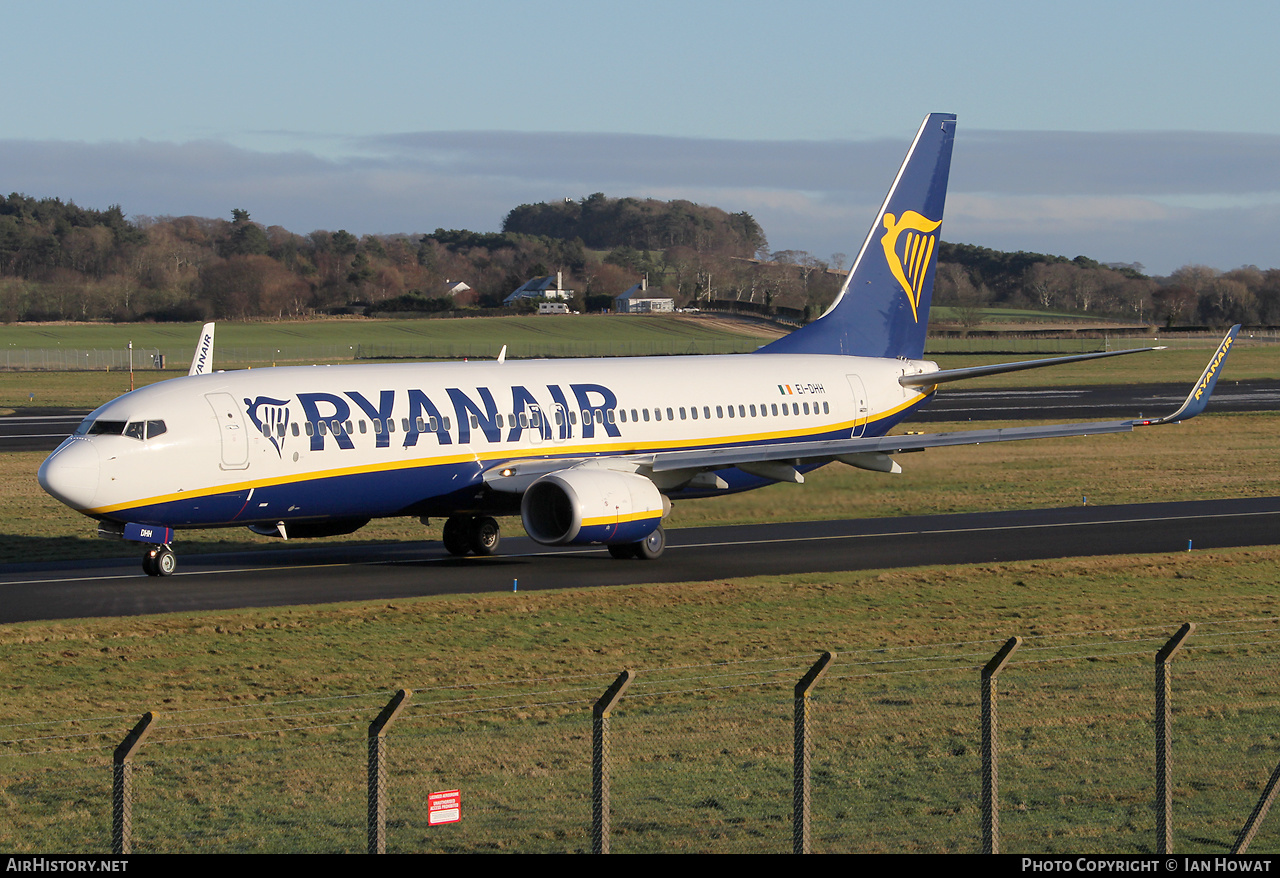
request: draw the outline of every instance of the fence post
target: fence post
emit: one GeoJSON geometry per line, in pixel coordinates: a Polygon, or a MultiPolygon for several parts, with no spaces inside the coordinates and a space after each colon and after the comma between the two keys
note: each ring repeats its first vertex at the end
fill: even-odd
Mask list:
{"type": "Polygon", "coordinates": [[[126,855],[132,853],[132,758],[145,740],[156,717],[155,712],[147,712],[117,747],[113,755],[112,838],[112,849],[114,855],[126,855]]]}
{"type": "Polygon", "coordinates": [[[367,788],[368,792],[368,854],[385,854],[386,838],[385,816],[386,806],[386,747],[385,734],[391,724],[398,716],[412,695],[412,690],[401,689],[392,697],[369,727],[368,734],[367,788]]]}
{"type": "Polygon", "coordinates": [[[1022,638],[1015,636],[1007,641],[982,670],[981,678],[982,744],[982,800],[983,822],[983,854],[999,854],[999,825],[997,719],[997,677],[1006,665],[1014,652],[1022,643],[1022,638]]]}
{"type": "Polygon", "coordinates": [[[1185,623],[1157,654],[1155,660],[1155,712],[1157,843],[1157,854],[1167,854],[1172,852],[1172,789],[1171,766],[1172,751],[1171,738],[1171,661],[1197,627],[1192,623],[1185,623]]]}
{"type": "Polygon", "coordinates": [[[795,686],[794,696],[793,751],[793,854],[810,854],[810,759],[809,736],[809,695],[826,673],[836,654],[825,651],[795,686]]]}
{"type": "Polygon", "coordinates": [[[1271,775],[1263,793],[1246,823],[1242,829],[1231,852],[1233,855],[1242,854],[1246,852],[1259,826],[1267,815],[1277,793],[1277,789],[1280,785],[1280,764],[1277,764],[1271,775]]]}
{"type": "Polygon", "coordinates": [[[608,854],[610,845],[610,784],[612,764],[611,755],[611,742],[609,732],[611,712],[634,679],[634,672],[625,669],[615,680],[593,707],[593,740],[592,751],[593,797],[592,853],[608,854]]]}

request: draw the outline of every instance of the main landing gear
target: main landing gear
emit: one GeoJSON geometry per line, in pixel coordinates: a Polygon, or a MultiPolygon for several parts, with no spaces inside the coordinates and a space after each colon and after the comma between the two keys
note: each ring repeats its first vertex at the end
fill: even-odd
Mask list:
{"type": "Polygon", "coordinates": [[[457,556],[464,556],[471,553],[482,556],[495,554],[500,544],[500,530],[496,520],[487,516],[453,516],[447,519],[443,529],[443,543],[448,552],[457,556]]]}
{"type": "Polygon", "coordinates": [[[641,560],[654,560],[661,556],[665,548],[665,533],[663,528],[661,524],[643,540],[635,543],[608,545],[608,550],[611,556],[617,559],[637,558],[641,560]]]}
{"type": "Polygon", "coordinates": [[[176,571],[177,564],[176,555],[169,545],[156,545],[148,548],[143,557],[142,565],[145,573],[150,576],[168,577],[176,571]]]}

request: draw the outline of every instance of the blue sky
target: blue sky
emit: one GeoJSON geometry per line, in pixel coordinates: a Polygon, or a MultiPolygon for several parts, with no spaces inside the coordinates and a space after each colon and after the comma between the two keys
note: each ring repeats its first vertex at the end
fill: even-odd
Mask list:
{"type": "Polygon", "coordinates": [[[1280,118],[1272,114],[1280,73],[1274,49],[1280,10],[1237,2],[909,3],[795,2],[518,2],[101,3],[55,1],[2,6],[9,86],[0,97],[0,189],[101,207],[119,202],[129,214],[229,216],[233,207],[298,233],[342,227],[357,233],[425,232],[439,227],[497,231],[507,210],[520,203],[592,194],[682,197],[756,215],[775,249],[854,253],[920,119],[929,111],[955,112],[959,123],[944,237],[952,241],[1141,263],[1157,274],[1185,265],[1280,267],[1280,118]]]}

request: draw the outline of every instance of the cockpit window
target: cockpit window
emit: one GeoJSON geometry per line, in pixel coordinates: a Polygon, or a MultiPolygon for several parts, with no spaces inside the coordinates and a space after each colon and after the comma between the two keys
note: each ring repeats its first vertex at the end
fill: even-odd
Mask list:
{"type": "Polygon", "coordinates": [[[139,440],[143,440],[156,437],[166,432],[167,428],[164,421],[160,420],[137,421],[129,422],[101,419],[95,419],[91,417],[84,420],[74,434],[78,436],[109,435],[120,435],[139,440]]]}
{"type": "Polygon", "coordinates": [[[124,433],[126,422],[101,419],[97,419],[90,426],[88,430],[88,435],[120,435],[124,433]]]}

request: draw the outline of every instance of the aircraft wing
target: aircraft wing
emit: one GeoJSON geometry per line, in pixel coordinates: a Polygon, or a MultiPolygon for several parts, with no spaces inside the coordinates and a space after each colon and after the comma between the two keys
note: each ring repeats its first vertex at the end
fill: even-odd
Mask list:
{"type": "MultiPolygon", "coordinates": [[[[1203,411],[1214,389],[1219,372],[1241,327],[1237,324],[1226,335],[1181,407],[1170,415],[1161,418],[1004,428],[929,434],[911,434],[812,442],[799,441],[764,445],[654,453],[648,463],[653,472],[688,469],[709,470],[762,463],[780,467],[776,472],[781,480],[788,480],[787,469],[797,465],[867,455],[858,462],[863,465],[876,456],[936,447],[1128,432],[1139,426],[1152,426],[1190,419],[1203,411]]],[[[884,460],[884,466],[869,467],[888,469],[890,461],[884,460]]]]}

